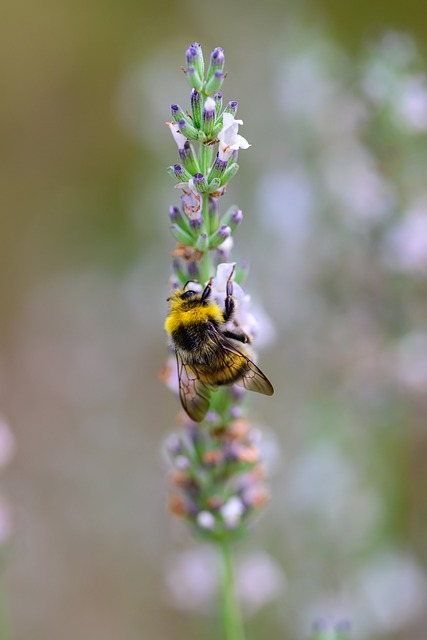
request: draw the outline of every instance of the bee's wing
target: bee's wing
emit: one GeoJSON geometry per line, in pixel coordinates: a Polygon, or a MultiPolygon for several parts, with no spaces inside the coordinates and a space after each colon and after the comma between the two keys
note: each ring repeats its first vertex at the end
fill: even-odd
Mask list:
{"type": "Polygon", "coordinates": [[[220,332],[215,332],[218,345],[224,355],[224,362],[226,367],[233,370],[239,376],[234,382],[248,390],[258,392],[267,395],[273,395],[274,389],[271,383],[263,373],[248,356],[242,353],[226,338],[220,332]],[[233,353],[232,357],[228,356],[233,353]]]}
{"type": "Polygon", "coordinates": [[[176,352],[178,372],[180,398],[183,407],[191,419],[197,422],[201,422],[209,409],[210,401],[210,390],[203,382],[198,379],[197,375],[194,371],[182,358],[180,354],[176,352]]]}

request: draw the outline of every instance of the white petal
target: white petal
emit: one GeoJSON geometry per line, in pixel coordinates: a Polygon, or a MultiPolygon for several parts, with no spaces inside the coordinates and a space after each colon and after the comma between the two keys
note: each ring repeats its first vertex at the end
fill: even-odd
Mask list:
{"type": "Polygon", "coordinates": [[[240,135],[237,135],[238,148],[245,149],[249,148],[251,145],[245,138],[240,135]]]}
{"type": "Polygon", "coordinates": [[[180,132],[177,124],[170,122],[166,123],[170,130],[179,149],[183,149],[184,145],[187,140],[187,138],[180,132]]]}
{"type": "Polygon", "coordinates": [[[219,160],[223,162],[228,162],[228,161],[231,156],[233,152],[233,147],[228,145],[221,141],[220,141],[218,153],[219,160]]]}
{"type": "Polygon", "coordinates": [[[208,97],[205,102],[204,105],[204,110],[207,111],[211,111],[215,110],[215,106],[216,107],[214,99],[212,97],[208,97]]]}

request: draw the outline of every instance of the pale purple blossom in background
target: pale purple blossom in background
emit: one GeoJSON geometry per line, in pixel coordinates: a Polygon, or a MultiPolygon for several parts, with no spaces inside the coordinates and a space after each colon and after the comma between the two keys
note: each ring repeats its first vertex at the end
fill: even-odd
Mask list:
{"type": "Polygon", "coordinates": [[[384,240],[383,245],[383,260],[386,266],[389,270],[411,274],[418,274],[427,275],[427,199],[410,208],[399,223],[389,231],[384,240]]]}
{"type": "Polygon", "coordinates": [[[395,104],[396,119],[411,132],[423,132],[427,130],[427,78],[423,75],[406,77],[402,82],[401,90],[395,104]]]}
{"type": "Polygon", "coordinates": [[[6,465],[10,460],[13,456],[15,451],[15,439],[8,425],[4,419],[0,416],[0,469],[6,465]]]}
{"type": "Polygon", "coordinates": [[[283,111],[293,118],[304,118],[315,124],[324,117],[328,106],[333,100],[337,93],[337,82],[330,77],[324,58],[328,56],[330,47],[322,45],[311,50],[307,48],[303,54],[289,56],[283,60],[277,78],[277,88],[279,95],[279,103],[283,111]]]}
{"type": "Polygon", "coordinates": [[[248,555],[242,558],[238,565],[236,575],[236,589],[242,604],[247,615],[253,615],[262,607],[282,594],[287,589],[287,581],[284,573],[278,564],[265,552],[259,551],[251,555],[248,555]]]}
{"type": "Polygon", "coordinates": [[[178,608],[186,611],[211,611],[214,605],[219,584],[219,568],[217,555],[213,548],[204,545],[181,552],[171,563],[167,570],[166,583],[171,602],[178,608]]]}
{"type": "MultiPolygon", "coordinates": [[[[0,470],[7,465],[13,456],[15,451],[15,439],[6,421],[0,416],[0,470]]],[[[4,544],[11,536],[12,532],[12,521],[11,510],[8,504],[1,494],[0,497],[0,545],[4,544]]]]}
{"type": "Polygon", "coordinates": [[[282,235],[286,240],[286,249],[287,255],[294,247],[297,252],[306,240],[309,235],[316,204],[316,199],[313,184],[310,176],[305,168],[298,165],[279,171],[264,173],[258,185],[258,194],[259,208],[266,212],[261,218],[261,222],[265,224],[266,228],[282,235]]]}
{"type": "Polygon", "coordinates": [[[374,103],[381,107],[391,105],[397,100],[402,89],[401,82],[407,73],[406,68],[415,61],[417,54],[415,43],[411,37],[401,33],[389,32],[384,36],[379,44],[371,52],[361,80],[361,86],[366,96],[374,103]]]}
{"type": "Polygon", "coordinates": [[[11,510],[9,505],[4,498],[0,494],[0,546],[7,542],[10,538],[12,534],[12,517],[11,510]]]}
{"type": "Polygon", "coordinates": [[[427,583],[426,576],[415,557],[403,551],[390,551],[381,552],[358,572],[351,587],[354,592],[355,601],[360,609],[367,611],[372,626],[371,635],[395,633],[404,628],[424,613],[427,605],[427,583]]]}
{"type": "Polygon", "coordinates": [[[364,480],[350,460],[343,454],[338,446],[327,442],[312,445],[310,450],[296,458],[290,464],[285,481],[284,492],[289,511],[299,518],[310,519],[317,518],[319,531],[328,538],[334,537],[339,543],[344,542],[347,549],[352,545],[359,545],[364,538],[370,535],[380,520],[382,513],[381,503],[375,491],[364,480]]]}
{"type": "MultiPolygon", "coordinates": [[[[180,609],[187,611],[210,612],[215,611],[220,581],[218,558],[213,547],[204,545],[180,553],[171,563],[167,570],[166,581],[169,596],[173,605],[180,609]]],[[[243,607],[245,615],[253,615],[263,606],[280,596],[287,589],[287,579],[281,567],[265,552],[257,552],[253,554],[246,554],[238,556],[235,563],[236,583],[237,596],[243,607]]]]}
{"type": "Polygon", "coordinates": [[[358,640],[369,640],[380,635],[398,633],[408,625],[415,622],[424,613],[427,602],[427,586],[426,577],[415,558],[403,551],[381,551],[340,584],[336,591],[326,591],[306,606],[300,617],[300,625],[301,633],[306,633],[313,620],[324,619],[336,622],[345,619],[353,621],[356,628],[358,640]]]}
{"type": "Polygon", "coordinates": [[[427,392],[427,332],[411,332],[398,342],[389,355],[390,372],[391,370],[399,383],[408,390],[425,395],[427,392]]]}
{"type": "Polygon", "coordinates": [[[362,219],[365,223],[371,221],[376,222],[384,218],[388,213],[393,203],[392,188],[380,174],[374,158],[368,149],[355,140],[348,139],[328,148],[325,152],[320,166],[326,186],[331,195],[337,200],[337,205],[344,215],[353,214],[362,219]]]}

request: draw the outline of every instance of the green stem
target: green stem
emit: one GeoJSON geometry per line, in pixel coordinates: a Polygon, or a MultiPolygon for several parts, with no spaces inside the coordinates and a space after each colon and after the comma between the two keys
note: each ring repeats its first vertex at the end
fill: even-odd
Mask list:
{"type": "Polygon", "coordinates": [[[219,549],[221,554],[222,566],[221,586],[223,625],[224,631],[224,640],[244,640],[244,633],[241,615],[238,603],[236,597],[234,579],[231,550],[229,544],[225,541],[219,542],[219,549]]]}
{"type": "Polygon", "coordinates": [[[213,147],[201,143],[199,161],[201,172],[206,178],[207,176],[208,170],[212,161],[213,153],[213,147]]]}

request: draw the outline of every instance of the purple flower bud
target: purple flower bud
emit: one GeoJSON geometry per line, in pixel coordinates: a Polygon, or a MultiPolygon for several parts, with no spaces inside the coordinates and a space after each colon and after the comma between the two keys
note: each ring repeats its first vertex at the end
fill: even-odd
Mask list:
{"type": "Polygon", "coordinates": [[[233,211],[232,216],[232,220],[233,224],[237,225],[240,224],[243,219],[243,214],[241,210],[239,209],[237,209],[233,211]]]}
{"type": "Polygon", "coordinates": [[[237,226],[242,221],[243,217],[243,213],[238,207],[234,205],[227,210],[224,214],[221,219],[222,223],[230,226],[234,230],[237,226]]]}
{"type": "Polygon", "coordinates": [[[223,225],[211,236],[209,244],[210,248],[216,248],[223,243],[225,239],[231,235],[232,231],[230,227],[226,225],[223,225]]]}
{"type": "Polygon", "coordinates": [[[196,262],[192,261],[187,263],[187,270],[189,279],[192,279],[197,280],[199,277],[199,268],[196,262]]]}
{"type": "Polygon", "coordinates": [[[188,79],[192,87],[198,90],[202,89],[204,73],[204,62],[202,49],[199,43],[194,43],[187,49],[186,54],[187,68],[186,70],[188,79]]]}
{"type": "Polygon", "coordinates": [[[219,423],[220,418],[219,414],[215,411],[211,410],[206,414],[205,419],[208,423],[212,425],[217,423],[218,421],[219,423]]]}
{"type": "Polygon", "coordinates": [[[230,410],[230,415],[232,419],[237,419],[241,417],[243,413],[243,411],[242,407],[238,406],[232,406],[230,410]]]}
{"type": "Polygon", "coordinates": [[[194,88],[191,93],[190,100],[193,118],[194,126],[199,129],[201,126],[202,118],[203,100],[201,94],[194,88]]]}
{"type": "Polygon", "coordinates": [[[211,64],[216,66],[215,67],[218,69],[222,69],[224,65],[224,56],[223,49],[219,47],[218,47],[216,48],[215,48],[211,55],[211,64]]]}
{"type": "Polygon", "coordinates": [[[239,165],[236,163],[229,163],[226,170],[222,175],[221,180],[221,186],[225,185],[235,176],[239,169],[239,165]]]}
{"type": "Polygon", "coordinates": [[[171,206],[169,209],[169,215],[172,223],[176,223],[181,217],[181,214],[179,209],[175,206],[171,206]]]}
{"type": "Polygon", "coordinates": [[[209,196],[208,205],[209,225],[209,229],[211,233],[218,229],[219,223],[219,204],[218,199],[211,196],[209,196]]]}
{"type": "Polygon", "coordinates": [[[205,177],[201,173],[197,173],[193,176],[193,180],[194,186],[199,193],[204,193],[208,192],[209,189],[207,181],[205,177]]]}
{"type": "Polygon", "coordinates": [[[222,108],[222,94],[219,92],[217,92],[212,96],[215,102],[216,108],[216,114],[217,118],[218,118],[222,108]]]}
{"type": "Polygon", "coordinates": [[[198,231],[202,228],[204,223],[203,219],[201,215],[197,215],[197,216],[190,218],[189,223],[190,221],[190,227],[193,232],[198,231]]]}
{"type": "Polygon", "coordinates": [[[228,462],[236,462],[238,459],[238,447],[235,443],[231,443],[225,446],[225,460],[228,462]]]}
{"type": "Polygon", "coordinates": [[[238,102],[236,101],[230,101],[224,111],[233,115],[234,116],[236,115],[238,107],[238,102]]]}
{"type": "Polygon", "coordinates": [[[172,261],[172,269],[174,272],[178,272],[180,270],[181,266],[181,262],[178,258],[174,258],[172,261]]]}
{"type": "Polygon", "coordinates": [[[182,165],[178,164],[174,164],[173,167],[174,174],[178,182],[188,182],[191,176],[190,177],[182,165]]]}
{"type": "Polygon", "coordinates": [[[197,60],[197,51],[196,47],[199,43],[195,43],[191,45],[190,46],[186,52],[186,60],[188,65],[195,65],[195,64],[197,60]]]}
{"type": "Polygon", "coordinates": [[[190,231],[190,227],[189,223],[188,218],[182,211],[182,210],[175,206],[171,206],[169,210],[169,216],[172,223],[178,226],[185,231],[188,232],[190,231]]]}
{"type": "Polygon", "coordinates": [[[209,211],[209,215],[216,215],[219,211],[219,205],[218,198],[210,196],[209,197],[208,203],[209,211]]]}
{"type": "Polygon", "coordinates": [[[196,244],[196,248],[200,251],[204,252],[208,250],[209,246],[209,238],[207,233],[206,232],[202,232],[197,239],[196,244]]]}
{"type": "Polygon", "coordinates": [[[224,56],[223,49],[218,47],[212,53],[210,59],[210,64],[208,69],[206,82],[207,86],[208,86],[212,78],[218,71],[222,73],[224,66],[224,56]]]}
{"type": "Polygon", "coordinates": [[[198,138],[198,132],[196,128],[188,122],[185,118],[182,118],[178,120],[178,125],[180,132],[188,138],[195,140],[199,139],[198,138]]]}
{"type": "Polygon", "coordinates": [[[184,144],[183,148],[179,149],[179,153],[180,159],[184,166],[187,171],[192,175],[200,171],[200,169],[196,154],[194,152],[193,148],[187,139],[187,141],[184,144]]]}
{"type": "Polygon", "coordinates": [[[220,159],[218,153],[215,161],[209,174],[208,181],[210,183],[216,178],[221,178],[227,167],[228,163],[228,161],[224,161],[220,159]]]}
{"type": "Polygon", "coordinates": [[[187,79],[188,79],[190,86],[191,86],[196,89],[196,90],[201,91],[203,87],[203,80],[201,79],[194,66],[189,66],[186,70],[187,79]]]}
{"type": "Polygon", "coordinates": [[[177,104],[172,104],[170,107],[171,114],[173,119],[178,125],[179,127],[179,121],[182,119],[186,122],[188,123],[188,118],[187,116],[181,107],[177,104]]]}
{"type": "Polygon", "coordinates": [[[202,115],[202,127],[204,132],[208,138],[211,134],[214,128],[216,116],[216,107],[215,102],[212,97],[208,97],[204,104],[202,115]]]}
{"type": "Polygon", "coordinates": [[[226,225],[222,225],[218,231],[218,236],[224,240],[231,235],[231,229],[230,227],[226,225]]]}
{"type": "Polygon", "coordinates": [[[224,73],[220,70],[216,70],[210,80],[206,83],[205,91],[208,96],[216,92],[218,92],[222,85],[224,80],[224,73]]]}
{"type": "Polygon", "coordinates": [[[182,452],[182,444],[180,438],[175,434],[171,434],[168,438],[166,442],[166,448],[170,455],[175,456],[182,452]]]}

